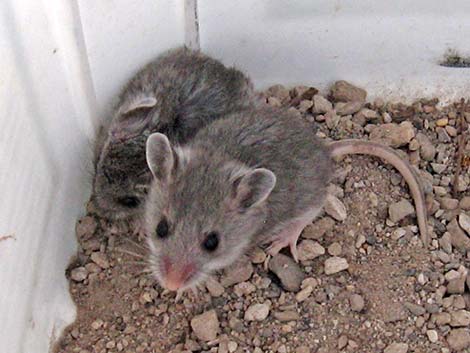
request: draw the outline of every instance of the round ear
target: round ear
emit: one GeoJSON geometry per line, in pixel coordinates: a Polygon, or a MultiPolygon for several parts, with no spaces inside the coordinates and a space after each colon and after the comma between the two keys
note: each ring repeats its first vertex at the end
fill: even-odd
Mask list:
{"type": "Polygon", "coordinates": [[[175,160],[174,154],[169,141],[167,137],[163,134],[159,133],[154,133],[149,136],[147,140],[146,147],[146,155],[147,163],[151,171],[155,178],[159,179],[164,182],[168,182],[171,175],[171,172],[174,166],[175,160]]]}
{"type": "Polygon", "coordinates": [[[276,182],[276,175],[271,171],[264,168],[257,168],[236,179],[233,183],[235,191],[235,200],[238,207],[244,208],[248,208],[256,206],[266,200],[275,186],[276,182]]]}
{"type": "Polygon", "coordinates": [[[154,96],[140,94],[140,95],[135,96],[123,103],[121,107],[118,109],[116,118],[113,122],[110,131],[111,135],[116,138],[123,139],[131,137],[142,132],[151,122],[152,118],[152,114],[145,114],[149,112],[142,111],[153,107],[157,104],[157,100],[154,96]]]}

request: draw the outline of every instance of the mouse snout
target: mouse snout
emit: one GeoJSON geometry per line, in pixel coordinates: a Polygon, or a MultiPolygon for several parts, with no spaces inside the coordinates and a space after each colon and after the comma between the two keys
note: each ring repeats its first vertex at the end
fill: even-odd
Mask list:
{"type": "Polygon", "coordinates": [[[172,263],[168,257],[165,257],[163,260],[164,269],[163,284],[166,288],[170,290],[175,291],[185,286],[187,283],[193,276],[195,272],[195,265],[191,263],[177,264],[179,263],[172,263]]]}

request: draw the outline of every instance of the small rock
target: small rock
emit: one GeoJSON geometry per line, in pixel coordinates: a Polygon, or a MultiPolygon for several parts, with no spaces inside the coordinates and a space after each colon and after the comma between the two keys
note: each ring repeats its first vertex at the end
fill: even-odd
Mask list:
{"type": "Polygon", "coordinates": [[[454,210],[458,208],[459,202],[457,199],[455,199],[448,197],[444,197],[440,199],[439,200],[440,206],[445,210],[454,210]]]}
{"type": "Polygon", "coordinates": [[[224,276],[221,280],[222,286],[227,287],[231,286],[238,283],[244,282],[249,280],[253,273],[253,266],[251,262],[246,260],[244,261],[240,261],[234,265],[224,271],[224,276]]]}
{"type": "Polygon", "coordinates": [[[289,100],[290,100],[290,95],[289,90],[287,90],[285,86],[279,84],[271,86],[267,90],[267,95],[269,96],[273,96],[279,99],[280,102],[285,102],[289,100]]]}
{"type": "Polygon", "coordinates": [[[339,102],[335,104],[335,111],[336,111],[338,115],[342,116],[351,115],[358,112],[363,106],[363,102],[359,101],[356,101],[352,102],[339,102]]]}
{"type": "Polygon", "coordinates": [[[370,140],[378,142],[394,148],[395,148],[407,145],[412,139],[415,135],[414,129],[412,123],[405,121],[399,124],[392,123],[379,125],[374,126],[371,131],[369,136],[370,140]]]}
{"type": "Polygon", "coordinates": [[[449,313],[443,312],[441,313],[437,313],[433,314],[433,318],[438,326],[441,326],[449,324],[451,320],[451,316],[449,313]]]}
{"type": "Polygon", "coordinates": [[[450,233],[449,232],[445,232],[443,236],[439,239],[439,246],[448,254],[452,253],[452,238],[450,233]]]}
{"type": "Polygon", "coordinates": [[[250,254],[250,258],[253,264],[260,264],[264,262],[265,261],[267,256],[265,252],[260,248],[259,247],[255,247],[251,252],[250,254]]]}
{"type": "Polygon", "coordinates": [[[203,314],[195,316],[191,321],[191,327],[194,333],[199,340],[208,342],[209,341],[215,340],[219,331],[219,323],[216,311],[215,310],[211,310],[203,313],[203,314]]]}
{"type": "Polygon", "coordinates": [[[299,105],[298,108],[299,111],[303,113],[307,112],[313,105],[314,103],[310,100],[302,100],[299,105]]]}
{"type": "Polygon", "coordinates": [[[431,141],[426,135],[422,133],[417,133],[416,138],[420,145],[420,154],[423,159],[427,161],[429,161],[433,160],[436,153],[436,149],[431,141]]]}
{"type": "Polygon", "coordinates": [[[436,131],[438,135],[438,139],[440,142],[447,143],[451,142],[451,138],[450,137],[445,129],[441,127],[437,127],[436,130],[436,131]]]}
{"type": "Polygon", "coordinates": [[[110,264],[105,254],[100,252],[93,252],[90,257],[93,262],[103,269],[106,269],[110,267],[110,264]]]}
{"type": "Polygon", "coordinates": [[[376,111],[370,109],[364,108],[357,114],[359,114],[365,117],[366,120],[373,120],[378,118],[378,115],[376,111]]]}
{"type": "Polygon", "coordinates": [[[315,95],[313,98],[313,107],[312,109],[314,113],[320,114],[324,114],[332,110],[333,109],[332,104],[332,103],[327,100],[327,99],[320,95],[315,95]]]}
{"type": "Polygon", "coordinates": [[[396,223],[401,220],[410,215],[414,214],[415,212],[413,205],[408,201],[404,199],[402,199],[402,200],[389,206],[389,216],[390,220],[394,223],[396,223]]]}
{"type": "Polygon", "coordinates": [[[238,296],[240,297],[248,295],[256,290],[256,288],[252,283],[248,282],[242,282],[234,286],[234,293],[238,296]]]}
{"type": "Polygon", "coordinates": [[[345,81],[341,80],[334,83],[333,87],[331,89],[331,95],[335,101],[348,102],[363,102],[366,100],[367,92],[363,89],[355,86],[345,81]]]}
{"type": "Polygon", "coordinates": [[[451,242],[452,246],[457,248],[460,250],[466,251],[470,250],[470,239],[460,227],[456,219],[454,219],[447,225],[447,229],[450,234],[451,238],[451,242]]]}
{"type": "Polygon", "coordinates": [[[357,248],[361,248],[362,245],[366,242],[366,238],[363,234],[359,234],[357,237],[355,244],[356,249],[357,248]]]}
{"type": "Polygon", "coordinates": [[[250,306],[249,306],[245,312],[245,313],[244,317],[245,321],[261,321],[265,320],[268,316],[270,311],[270,304],[268,303],[263,303],[261,304],[257,303],[250,306]]]}
{"type": "Polygon", "coordinates": [[[341,350],[347,346],[348,342],[348,337],[345,335],[343,335],[339,337],[338,342],[338,349],[341,350]]]}
{"type": "Polygon", "coordinates": [[[296,321],[300,320],[300,316],[298,312],[291,310],[287,310],[289,311],[284,311],[276,312],[273,314],[274,318],[280,321],[281,322],[296,321]]]}
{"type": "Polygon", "coordinates": [[[437,174],[441,174],[446,170],[447,166],[445,164],[435,163],[431,163],[431,166],[435,173],[437,174]]]}
{"type": "Polygon", "coordinates": [[[90,238],[94,233],[97,227],[97,223],[96,221],[93,217],[89,216],[85,216],[78,221],[76,225],[76,234],[78,239],[82,240],[90,238]]]}
{"type": "Polygon", "coordinates": [[[384,353],[407,353],[408,351],[408,344],[402,343],[393,343],[387,347],[384,351],[384,353]]]}
{"type": "Polygon", "coordinates": [[[311,286],[307,286],[304,288],[296,294],[296,301],[298,302],[302,302],[308,298],[313,291],[313,289],[311,286]]]}
{"type": "Polygon", "coordinates": [[[100,319],[98,319],[94,321],[91,325],[92,329],[97,330],[101,328],[104,324],[104,321],[100,319]]]}
{"type": "Polygon", "coordinates": [[[70,277],[73,281],[77,282],[81,282],[85,280],[88,276],[88,270],[84,267],[78,267],[70,271],[70,277]]]}
{"type": "Polygon", "coordinates": [[[342,247],[340,243],[336,242],[333,242],[328,248],[328,253],[332,256],[337,256],[341,255],[342,251],[342,247]]]}
{"type": "Polygon", "coordinates": [[[342,202],[337,198],[335,196],[329,195],[328,195],[326,199],[325,205],[324,208],[326,213],[338,221],[344,221],[347,217],[347,213],[346,208],[342,202]]]}
{"type": "Polygon", "coordinates": [[[441,118],[437,120],[436,121],[436,126],[443,127],[447,125],[449,120],[448,119],[447,117],[443,117],[445,118],[441,118]]]}
{"type": "Polygon", "coordinates": [[[269,268],[280,280],[283,286],[287,291],[291,291],[296,292],[300,290],[300,286],[305,276],[297,263],[291,258],[285,255],[281,254],[276,254],[269,262],[269,268]]]}
{"type": "Polygon", "coordinates": [[[296,348],[295,353],[310,353],[312,352],[310,348],[307,346],[300,346],[296,348]]]}
{"type": "Polygon", "coordinates": [[[459,275],[459,277],[451,279],[448,283],[447,286],[447,293],[452,294],[460,294],[464,293],[465,287],[465,283],[466,277],[464,276],[459,275]]]}
{"type": "Polygon", "coordinates": [[[470,196],[464,196],[460,201],[459,206],[462,210],[470,210],[470,196]]]}
{"type": "Polygon", "coordinates": [[[427,329],[426,334],[428,338],[431,343],[436,343],[438,340],[438,334],[436,330],[428,330],[427,329]]]}
{"type": "Polygon", "coordinates": [[[297,251],[298,249],[298,257],[300,261],[312,260],[320,256],[325,254],[325,250],[323,246],[322,246],[316,241],[315,241],[307,239],[301,242],[298,246],[297,251]]]}
{"type": "Polygon", "coordinates": [[[418,316],[424,315],[426,312],[425,308],[419,305],[413,303],[407,302],[405,302],[404,305],[413,315],[418,316]]]}
{"type": "Polygon", "coordinates": [[[470,347],[470,330],[461,328],[461,329],[452,329],[447,337],[447,341],[451,349],[455,350],[456,351],[461,351],[469,347],[470,347]]]}
{"type": "Polygon", "coordinates": [[[364,309],[365,303],[363,297],[357,294],[352,294],[350,298],[349,299],[351,310],[355,311],[356,312],[360,312],[364,309]]]}
{"type": "Polygon", "coordinates": [[[406,311],[405,311],[404,307],[401,303],[395,302],[397,303],[391,303],[388,308],[388,310],[384,313],[385,315],[383,319],[384,323],[388,323],[400,321],[407,319],[408,316],[406,311]]]}
{"type": "Polygon", "coordinates": [[[459,218],[459,224],[461,227],[461,228],[465,230],[468,235],[470,235],[470,216],[464,213],[460,213],[459,218]]]}
{"type": "Polygon", "coordinates": [[[325,274],[329,275],[334,274],[340,272],[349,268],[349,264],[345,258],[337,257],[331,257],[326,260],[324,265],[325,269],[325,274]]]}
{"type": "Polygon", "coordinates": [[[302,237],[306,239],[313,239],[318,240],[322,238],[325,234],[333,229],[335,225],[335,223],[333,219],[329,217],[324,217],[316,221],[313,225],[309,225],[303,230],[302,235],[302,237]]]}
{"type": "Polygon", "coordinates": [[[470,312],[469,312],[465,310],[457,310],[459,311],[452,312],[450,313],[451,317],[450,326],[455,327],[462,327],[470,325],[470,312]]]}
{"type": "Polygon", "coordinates": [[[224,288],[218,281],[211,277],[210,277],[206,280],[205,285],[206,287],[212,297],[218,297],[222,295],[223,294],[225,290],[224,288]]]}

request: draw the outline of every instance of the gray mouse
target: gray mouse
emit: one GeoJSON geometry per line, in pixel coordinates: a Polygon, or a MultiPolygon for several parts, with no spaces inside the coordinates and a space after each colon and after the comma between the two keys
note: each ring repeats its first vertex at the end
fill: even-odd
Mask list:
{"type": "Polygon", "coordinates": [[[164,53],[141,69],[125,86],[120,95],[111,120],[101,130],[97,139],[95,149],[95,174],[93,182],[93,194],[91,199],[98,214],[112,220],[140,221],[143,211],[144,199],[147,193],[151,177],[145,158],[145,144],[148,136],[153,132],[163,132],[171,141],[179,144],[184,143],[193,137],[199,129],[225,114],[249,107],[255,102],[252,83],[249,78],[235,68],[228,68],[218,61],[200,52],[181,47],[164,53]]]}
{"type": "Polygon", "coordinates": [[[229,266],[242,256],[248,248],[255,244],[271,243],[267,253],[273,255],[288,245],[293,256],[297,260],[296,242],[304,227],[312,221],[322,209],[327,193],[327,187],[333,175],[334,167],[333,157],[349,154],[367,154],[381,157],[399,170],[407,181],[414,199],[423,242],[427,243],[426,212],[422,186],[411,165],[390,148],[369,141],[349,140],[328,143],[316,137],[312,126],[302,119],[291,115],[284,110],[266,107],[232,114],[205,127],[186,145],[172,144],[165,135],[160,133],[153,134],[147,139],[146,157],[153,179],[146,205],[145,225],[149,250],[149,264],[160,283],[167,289],[180,291],[197,285],[213,272],[229,266]]]}

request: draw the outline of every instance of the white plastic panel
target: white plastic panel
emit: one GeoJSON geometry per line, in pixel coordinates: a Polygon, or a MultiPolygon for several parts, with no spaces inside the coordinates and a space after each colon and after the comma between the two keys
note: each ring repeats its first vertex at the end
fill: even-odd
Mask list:
{"type": "Polygon", "coordinates": [[[452,99],[468,93],[470,89],[470,68],[462,69],[440,67],[438,63],[448,48],[455,49],[462,55],[470,55],[470,2],[466,0],[443,1],[439,0],[390,1],[364,0],[297,0],[293,1],[277,0],[243,0],[233,1],[205,0],[199,2],[199,15],[201,48],[229,64],[234,63],[247,71],[253,78],[258,87],[265,87],[275,83],[294,84],[312,84],[323,90],[336,79],[346,79],[366,88],[372,97],[380,96],[394,100],[401,99],[409,101],[416,97],[433,96],[452,99]]]}
{"type": "Polygon", "coordinates": [[[184,32],[184,0],[141,0],[137,1],[119,0],[102,0],[96,1],[78,0],[85,39],[100,115],[106,115],[121,86],[143,65],[165,50],[184,44],[185,39],[184,32]]]}

